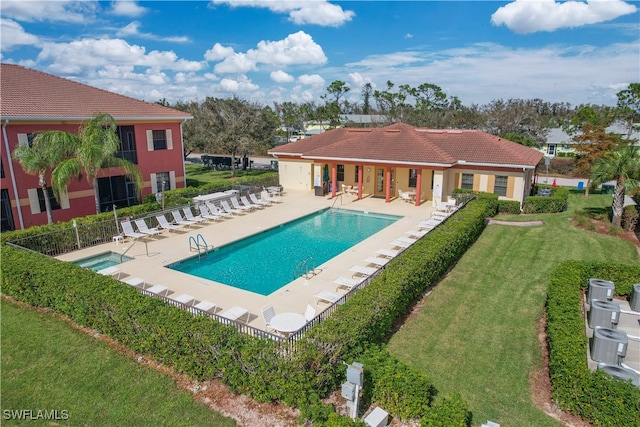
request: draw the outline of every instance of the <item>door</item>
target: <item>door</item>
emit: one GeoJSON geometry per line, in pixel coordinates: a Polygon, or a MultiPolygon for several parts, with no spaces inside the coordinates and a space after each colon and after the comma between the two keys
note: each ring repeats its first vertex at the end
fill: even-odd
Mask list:
{"type": "MultiPolygon", "coordinates": [[[[374,196],[379,196],[386,197],[386,168],[376,168],[376,183],[374,191],[374,196]]],[[[394,197],[395,185],[395,169],[390,169],[390,197],[394,197]]]]}

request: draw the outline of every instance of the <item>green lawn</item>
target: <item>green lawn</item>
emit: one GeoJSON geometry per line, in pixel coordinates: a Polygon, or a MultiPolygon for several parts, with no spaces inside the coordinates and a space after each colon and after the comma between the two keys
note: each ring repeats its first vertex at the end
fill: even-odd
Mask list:
{"type": "MultiPolygon", "coordinates": [[[[41,420],[36,424],[45,425],[125,426],[192,426],[197,425],[220,426],[235,426],[235,422],[212,411],[204,405],[195,401],[190,393],[177,387],[171,378],[112,349],[104,343],[70,327],[62,321],[50,315],[23,308],[2,299],[1,306],[1,370],[2,374],[0,404],[2,416],[2,425],[15,425],[21,422],[5,420],[6,410],[31,410],[34,418],[38,410],[47,411],[57,410],[60,418],[65,410],[69,419],[50,422],[41,420]]],[[[21,421],[25,424],[35,421],[21,421]]]]}
{"type": "Polygon", "coordinates": [[[530,374],[542,365],[535,327],[543,314],[547,281],[551,271],[559,262],[569,259],[594,260],[615,260],[629,264],[639,262],[634,245],[621,239],[576,229],[569,220],[575,208],[601,213],[611,202],[611,195],[585,197],[571,195],[569,212],[557,214],[499,217],[508,220],[543,220],[544,226],[526,227],[490,225],[445,279],[435,288],[418,314],[393,336],[389,344],[390,351],[410,364],[423,370],[430,375],[437,389],[446,394],[456,391],[470,404],[474,424],[478,425],[489,419],[507,426],[558,426],[557,422],[537,409],[531,401],[530,374]]]}
{"type": "MultiPolygon", "coordinates": [[[[196,187],[208,184],[218,184],[222,186],[226,184],[231,185],[229,181],[232,176],[232,170],[213,170],[205,167],[200,164],[185,164],[187,186],[196,187]]],[[[262,169],[252,169],[242,170],[241,168],[235,170],[235,176],[238,177],[251,176],[262,177],[277,176],[278,172],[262,169]]]]}

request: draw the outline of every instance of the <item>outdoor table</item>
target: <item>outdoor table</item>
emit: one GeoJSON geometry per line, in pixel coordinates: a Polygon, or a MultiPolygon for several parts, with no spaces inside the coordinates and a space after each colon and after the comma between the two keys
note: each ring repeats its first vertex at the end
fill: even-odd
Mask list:
{"type": "Polygon", "coordinates": [[[286,313],[281,313],[274,316],[269,323],[272,328],[278,331],[285,333],[291,333],[297,331],[303,327],[307,323],[306,320],[302,314],[290,312],[284,312],[286,313]]]}

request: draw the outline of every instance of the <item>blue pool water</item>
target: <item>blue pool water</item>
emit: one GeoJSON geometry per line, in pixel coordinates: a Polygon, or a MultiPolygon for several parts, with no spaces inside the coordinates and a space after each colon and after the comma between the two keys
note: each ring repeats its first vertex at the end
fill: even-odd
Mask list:
{"type": "Polygon", "coordinates": [[[327,209],[219,248],[200,259],[195,256],[166,267],[202,278],[211,280],[263,295],[268,295],[295,279],[292,274],[298,263],[308,257],[312,257],[316,267],[400,219],[400,216],[395,216],[351,211],[327,209]]]}
{"type": "Polygon", "coordinates": [[[123,256],[121,261],[121,255],[113,252],[106,252],[94,256],[75,261],[74,260],[74,264],[96,271],[113,266],[117,265],[130,260],[135,259],[127,256],[123,256]]]}

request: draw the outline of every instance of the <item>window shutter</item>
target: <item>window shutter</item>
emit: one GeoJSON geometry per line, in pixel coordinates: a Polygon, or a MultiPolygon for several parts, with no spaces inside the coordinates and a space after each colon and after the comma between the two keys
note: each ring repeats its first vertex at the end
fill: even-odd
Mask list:
{"type": "Polygon", "coordinates": [[[170,185],[170,189],[176,189],[176,178],[175,171],[170,171],[169,174],[170,185]]]}
{"type": "Polygon", "coordinates": [[[28,135],[26,134],[17,134],[18,140],[19,145],[28,145],[28,135]]]}
{"type": "Polygon", "coordinates": [[[153,131],[151,130],[147,130],[146,133],[147,141],[147,145],[148,151],[154,151],[153,136],[153,131]]]}
{"type": "Polygon", "coordinates": [[[39,200],[38,196],[38,192],[36,188],[32,188],[34,189],[29,189],[27,190],[29,201],[31,212],[31,214],[36,214],[41,213],[40,208],[39,200]]]}
{"type": "Polygon", "coordinates": [[[487,192],[495,193],[495,175],[488,175],[487,188],[487,192]]]}
{"type": "Polygon", "coordinates": [[[506,197],[512,199],[513,199],[514,195],[515,179],[515,177],[511,176],[508,177],[507,186],[506,197]]]}
{"type": "Polygon", "coordinates": [[[165,133],[166,137],[166,142],[168,151],[173,149],[172,138],[172,133],[171,129],[166,129],[165,133]]]}
{"type": "Polygon", "coordinates": [[[150,175],[151,185],[151,190],[152,194],[156,194],[158,192],[157,181],[157,176],[155,173],[151,173],[150,175]]]}
{"type": "Polygon", "coordinates": [[[473,177],[473,191],[480,191],[480,175],[478,174],[474,174],[473,177]]]}
{"type": "Polygon", "coordinates": [[[455,180],[455,187],[457,188],[461,188],[462,186],[461,178],[462,180],[462,178],[460,173],[455,173],[454,182],[455,180]]]}

